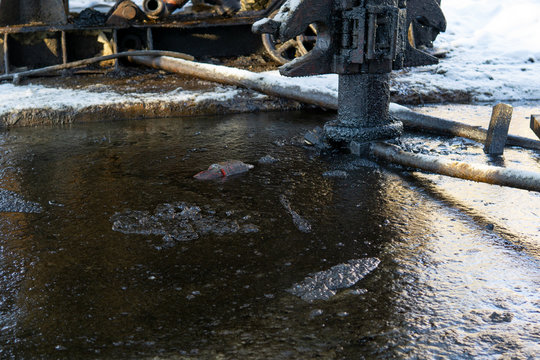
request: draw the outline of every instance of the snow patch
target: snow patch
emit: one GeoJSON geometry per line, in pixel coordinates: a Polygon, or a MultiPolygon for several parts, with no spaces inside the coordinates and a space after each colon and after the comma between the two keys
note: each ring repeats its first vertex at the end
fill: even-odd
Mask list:
{"type": "Polygon", "coordinates": [[[442,1],[442,8],[448,23],[447,32],[439,35],[434,46],[448,50],[450,54],[437,65],[401,71],[397,80],[404,89],[413,90],[421,94],[435,90],[462,91],[471,93],[476,101],[517,100],[540,100],[540,83],[538,74],[540,73],[540,2],[533,0],[518,0],[510,2],[502,0],[449,1],[442,1]]]}
{"type": "Polygon", "coordinates": [[[11,84],[0,84],[0,115],[10,112],[26,109],[44,108],[56,110],[70,108],[77,110],[86,107],[96,105],[127,104],[146,102],[189,102],[201,102],[209,100],[228,101],[238,96],[240,90],[236,88],[216,87],[214,91],[206,92],[197,92],[180,89],[164,93],[152,93],[120,94],[112,91],[100,92],[94,92],[86,90],[53,88],[37,85],[15,86],[11,84]]]}

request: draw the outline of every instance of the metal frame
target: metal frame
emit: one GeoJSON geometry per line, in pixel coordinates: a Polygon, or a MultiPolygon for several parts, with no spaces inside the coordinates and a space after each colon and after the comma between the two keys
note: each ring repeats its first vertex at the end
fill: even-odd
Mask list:
{"type": "MultiPolygon", "coordinates": [[[[165,20],[157,22],[145,21],[132,23],[128,25],[118,26],[109,25],[99,26],[79,26],[74,24],[58,25],[16,25],[0,27],[0,32],[3,36],[4,42],[3,46],[4,58],[4,74],[9,74],[10,61],[9,40],[11,34],[50,33],[60,33],[62,56],[62,64],[67,63],[69,45],[65,35],[68,33],[77,32],[81,33],[98,31],[102,31],[108,33],[112,33],[112,38],[113,52],[118,53],[118,34],[119,30],[139,29],[146,32],[146,36],[147,46],[149,50],[154,50],[154,41],[153,30],[158,29],[172,29],[181,30],[204,29],[243,25],[250,25],[261,18],[265,17],[281,5],[285,0],[272,0],[269,4],[266,9],[257,11],[243,11],[230,17],[224,17],[218,14],[206,13],[182,14],[171,16],[165,20]]],[[[67,15],[69,12],[69,0],[63,0],[65,9],[67,15]]],[[[115,67],[118,67],[118,61],[115,61],[115,67]]]]}

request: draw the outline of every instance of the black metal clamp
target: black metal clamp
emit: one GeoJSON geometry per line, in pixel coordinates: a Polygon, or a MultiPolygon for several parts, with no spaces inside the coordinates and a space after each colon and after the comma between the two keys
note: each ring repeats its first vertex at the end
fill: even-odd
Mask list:
{"type": "Polygon", "coordinates": [[[390,117],[388,109],[390,100],[389,73],[393,70],[408,66],[415,66],[433,64],[439,62],[436,58],[411,46],[408,37],[409,29],[414,19],[421,18],[424,23],[439,31],[444,31],[446,27],[444,16],[436,0],[336,0],[289,0],[284,3],[275,17],[262,19],[253,25],[253,31],[261,33],[272,33],[284,41],[301,33],[311,24],[315,24],[317,31],[317,42],[313,50],[306,55],[282,66],[279,71],[285,76],[303,76],[330,73],[339,73],[339,103],[337,120],[326,124],[324,129],[326,137],[335,144],[348,147],[354,152],[361,152],[362,144],[381,139],[395,138],[401,133],[402,125],[390,117]]]}

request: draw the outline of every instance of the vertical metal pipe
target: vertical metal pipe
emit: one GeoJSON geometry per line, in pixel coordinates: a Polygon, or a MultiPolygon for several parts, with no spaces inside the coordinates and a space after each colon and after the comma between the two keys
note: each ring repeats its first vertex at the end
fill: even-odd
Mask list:
{"type": "MultiPolygon", "coordinates": [[[[117,29],[113,29],[113,54],[117,54],[118,52],[118,34],[117,29]]],[[[119,63],[118,59],[115,59],[114,62],[114,66],[115,70],[118,70],[119,68],[119,63]]]]}
{"type": "Polygon", "coordinates": [[[66,33],[65,31],[61,31],[61,40],[62,56],[62,60],[63,64],[66,64],[67,62],[67,52],[66,37],[66,33]]]}
{"type": "Polygon", "coordinates": [[[4,33],[4,37],[3,41],[4,41],[3,45],[4,59],[4,70],[6,75],[9,74],[9,63],[8,44],[8,33],[4,33]]]}
{"type": "Polygon", "coordinates": [[[64,1],[64,5],[66,16],[69,16],[69,0],[62,0],[64,1]]]}
{"type": "Polygon", "coordinates": [[[399,136],[402,129],[402,124],[394,120],[389,113],[390,91],[388,73],[378,74],[339,74],[338,113],[337,121],[326,123],[324,127],[326,136],[333,142],[348,146],[353,153],[359,155],[367,149],[364,145],[369,142],[381,139],[391,139],[399,136]]]}
{"type": "Polygon", "coordinates": [[[153,35],[152,30],[149,26],[147,29],[147,44],[148,50],[154,50],[154,48],[153,35]]]}

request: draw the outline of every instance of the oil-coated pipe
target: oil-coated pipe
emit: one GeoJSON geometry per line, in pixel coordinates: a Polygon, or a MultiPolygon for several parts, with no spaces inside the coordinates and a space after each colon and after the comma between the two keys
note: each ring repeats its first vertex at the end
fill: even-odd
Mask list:
{"type": "Polygon", "coordinates": [[[298,86],[296,79],[289,79],[288,84],[283,84],[283,82],[271,82],[276,77],[260,73],[256,73],[245,70],[215,65],[165,57],[131,56],[127,59],[134,63],[185,75],[191,76],[210,81],[252,89],[269,95],[287,98],[324,107],[328,107],[334,101],[337,108],[337,97],[331,93],[319,90],[315,87],[308,92],[303,92],[302,87],[298,86]]]}
{"type": "Polygon", "coordinates": [[[379,142],[371,144],[371,152],[374,157],[393,163],[408,167],[411,167],[439,174],[458,178],[497,185],[510,187],[533,191],[540,192],[540,173],[528,171],[511,169],[472,163],[449,160],[439,157],[407,152],[394,145],[379,142]]]}

